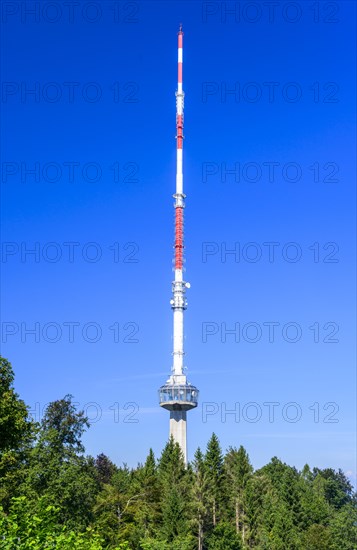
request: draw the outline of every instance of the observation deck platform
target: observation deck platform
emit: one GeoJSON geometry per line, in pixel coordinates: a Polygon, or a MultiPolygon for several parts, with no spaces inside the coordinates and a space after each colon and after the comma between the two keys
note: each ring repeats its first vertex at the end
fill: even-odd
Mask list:
{"type": "Polygon", "coordinates": [[[197,407],[199,391],[196,387],[188,383],[186,384],[166,384],[160,387],[159,392],[159,402],[161,407],[171,411],[186,411],[197,407]]]}

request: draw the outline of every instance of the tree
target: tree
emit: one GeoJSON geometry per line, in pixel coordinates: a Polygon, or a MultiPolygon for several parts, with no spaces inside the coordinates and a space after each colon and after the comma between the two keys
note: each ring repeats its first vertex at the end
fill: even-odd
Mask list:
{"type": "Polygon", "coordinates": [[[246,541],[250,547],[255,547],[261,539],[261,535],[264,523],[263,512],[265,503],[267,502],[269,493],[273,493],[273,488],[270,480],[267,475],[258,470],[248,479],[245,491],[245,501],[247,525],[246,541]]]}
{"type": "Polygon", "coordinates": [[[73,396],[69,394],[62,399],[50,403],[46,409],[43,419],[41,423],[40,440],[41,445],[49,448],[62,460],[71,456],[84,453],[84,447],[81,439],[83,434],[90,425],[88,420],[83,411],[77,411],[74,403],[72,402],[73,396]]]}
{"type": "Polygon", "coordinates": [[[84,528],[89,524],[93,517],[92,509],[99,487],[93,458],[83,456],[84,448],[81,438],[85,430],[89,425],[88,420],[82,411],[77,411],[70,395],[66,395],[63,399],[49,403],[39,429],[38,439],[29,456],[29,463],[26,478],[21,487],[22,492],[32,502],[35,514],[39,497],[43,497],[43,501],[50,505],[58,507],[60,511],[58,517],[62,524],[66,524],[71,527],[84,528]]]}
{"type": "Polygon", "coordinates": [[[70,395],[49,404],[39,426],[31,421],[25,404],[13,390],[14,375],[10,363],[0,358],[0,496],[4,506],[0,510],[0,547],[5,550],[41,550],[46,547],[61,550],[236,550],[250,548],[261,550],[351,550],[356,547],[357,533],[356,496],[349,481],[341,470],[311,468],[306,464],[301,473],[275,457],[259,470],[254,472],[245,448],[229,448],[223,456],[217,436],[213,434],[208,443],[205,455],[198,448],[193,462],[186,467],[180,446],[171,438],[157,462],[151,448],[144,464],[130,469],[125,465],[117,468],[103,452],[95,458],[85,455],[82,437],[89,424],[83,412],[77,410],[70,395]]]}
{"type": "Polygon", "coordinates": [[[22,449],[31,442],[34,436],[35,424],[30,418],[28,409],[23,400],[21,400],[13,388],[14,374],[11,364],[4,358],[0,356],[0,457],[4,455],[6,452],[17,451],[22,449]]]}
{"type": "Polygon", "coordinates": [[[36,424],[31,420],[28,409],[23,400],[21,400],[13,388],[14,374],[11,364],[4,358],[0,356],[0,476],[1,480],[0,497],[0,502],[7,510],[10,500],[10,496],[16,496],[18,486],[23,476],[23,466],[29,451],[36,432],[36,424]]]}
{"type": "Polygon", "coordinates": [[[242,445],[238,450],[234,448],[230,447],[224,459],[224,463],[225,481],[227,486],[226,491],[229,501],[234,509],[235,519],[235,527],[237,533],[241,532],[243,541],[245,540],[246,522],[246,515],[244,502],[246,485],[253,472],[253,469],[250,463],[248,454],[242,445]]]}
{"type": "Polygon", "coordinates": [[[193,537],[189,535],[178,537],[173,541],[169,544],[162,540],[152,538],[148,538],[140,542],[140,550],[191,550],[194,548],[193,543],[193,537]]]}
{"type": "Polygon", "coordinates": [[[303,550],[330,550],[332,542],[331,539],[331,534],[328,527],[318,524],[311,524],[307,530],[303,533],[302,538],[302,546],[303,550]]]}
{"type": "Polygon", "coordinates": [[[195,454],[193,465],[192,499],[192,504],[193,524],[197,531],[198,550],[203,550],[203,543],[208,512],[208,480],[204,462],[204,457],[199,447],[195,454]]]}
{"type": "MultiPolygon", "coordinates": [[[[325,481],[321,476],[314,477],[308,465],[305,465],[300,476],[300,498],[302,514],[301,515],[301,530],[305,533],[309,530],[310,526],[317,524],[324,526],[326,526],[332,514],[332,510],[324,495],[325,491],[324,487],[325,481]]],[[[311,529],[312,537],[318,531],[311,529]]]]}
{"type": "Polygon", "coordinates": [[[161,492],[161,510],[162,514],[159,535],[171,545],[177,538],[186,536],[189,530],[187,501],[188,489],[188,474],[185,467],[184,458],[180,447],[171,437],[163,451],[158,466],[158,470],[161,492]]]}
{"type": "Polygon", "coordinates": [[[207,550],[240,550],[243,548],[241,538],[239,534],[237,534],[234,527],[227,523],[221,523],[215,527],[208,539],[207,550]]]}
{"type": "Polygon", "coordinates": [[[303,512],[301,502],[301,498],[300,475],[296,468],[289,466],[281,461],[277,457],[273,457],[270,462],[261,469],[261,472],[267,474],[280,500],[282,500],[291,514],[293,523],[300,529],[303,523],[303,512]]]}
{"type": "Polygon", "coordinates": [[[314,478],[320,477],[327,481],[323,484],[324,488],[324,496],[328,503],[332,505],[337,510],[346,504],[352,502],[353,498],[353,486],[340,468],[337,472],[331,468],[322,469],[314,468],[313,473],[314,478]]]}
{"type": "Polygon", "coordinates": [[[101,453],[96,458],[94,463],[97,473],[98,480],[102,484],[109,483],[113,475],[117,471],[117,467],[113,463],[105,454],[101,453]]]}
{"type": "Polygon", "coordinates": [[[47,506],[45,502],[40,498],[38,504],[37,515],[33,514],[32,509],[25,497],[12,498],[12,506],[8,514],[4,514],[0,506],[0,522],[1,544],[2,550],[12,550],[16,548],[18,550],[42,550],[45,548],[51,548],[61,550],[103,550],[102,540],[99,534],[94,533],[90,527],[83,532],[75,532],[70,530],[65,526],[60,526],[57,517],[59,509],[53,506],[47,506]]]}
{"type": "Polygon", "coordinates": [[[332,540],[329,550],[351,550],[357,547],[357,509],[355,504],[351,503],[344,506],[337,511],[335,513],[331,519],[329,526],[332,540]]]}
{"type": "Polygon", "coordinates": [[[223,477],[223,458],[221,448],[217,436],[213,433],[208,443],[204,461],[204,465],[207,477],[208,485],[208,496],[212,512],[212,522],[214,528],[216,526],[218,517],[220,512],[220,505],[222,497],[223,477]]]}
{"type": "Polygon", "coordinates": [[[133,481],[136,474],[125,465],[117,469],[108,484],[104,484],[101,491],[97,496],[96,502],[93,508],[96,528],[101,532],[105,538],[106,544],[114,545],[128,541],[131,539],[135,530],[135,515],[138,503],[143,496],[138,491],[133,481]]]}
{"type": "Polygon", "coordinates": [[[160,501],[161,495],[157,467],[155,457],[152,449],[150,449],[144,465],[137,469],[133,482],[137,493],[141,494],[140,504],[137,508],[135,515],[135,521],[138,527],[137,532],[137,540],[141,540],[153,536],[156,531],[156,527],[160,519],[160,501]]]}

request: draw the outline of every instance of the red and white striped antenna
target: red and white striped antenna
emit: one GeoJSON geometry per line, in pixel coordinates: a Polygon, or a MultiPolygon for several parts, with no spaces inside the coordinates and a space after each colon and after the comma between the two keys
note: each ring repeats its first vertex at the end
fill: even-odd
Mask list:
{"type": "Polygon", "coordinates": [[[173,340],[174,338],[173,361],[173,374],[182,376],[184,367],[183,362],[184,351],[183,344],[183,313],[187,306],[187,302],[185,298],[185,291],[188,285],[184,282],[183,277],[184,249],[184,206],[185,196],[183,192],[183,147],[184,107],[183,76],[183,36],[182,25],[180,25],[178,36],[178,79],[176,95],[176,143],[177,147],[176,180],[176,192],[174,196],[175,200],[175,242],[174,246],[175,254],[174,262],[175,270],[175,279],[173,283],[173,298],[171,302],[174,315],[173,340]]]}
{"type": "Polygon", "coordinates": [[[191,285],[183,280],[184,261],[184,221],[185,195],[183,191],[183,151],[184,103],[183,80],[183,36],[182,25],[180,25],[178,35],[178,79],[176,95],[176,151],[177,155],[176,182],[176,191],[174,195],[175,221],[174,264],[174,280],[172,284],[172,297],[170,301],[173,312],[173,358],[172,373],[165,385],[159,388],[159,400],[162,407],[170,411],[170,434],[181,447],[185,462],[187,462],[186,412],[198,406],[198,389],[187,381],[184,371],[184,312],[187,308],[186,291],[191,285]]]}

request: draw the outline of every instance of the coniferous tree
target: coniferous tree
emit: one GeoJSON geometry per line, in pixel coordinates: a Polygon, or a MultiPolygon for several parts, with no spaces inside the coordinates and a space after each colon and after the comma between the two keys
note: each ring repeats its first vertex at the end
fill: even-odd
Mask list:
{"type": "Polygon", "coordinates": [[[215,527],[212,532],[208,539],[207,544],[207,550],[240,550],[243,548],[240,535],[236,533],[235,529],[231,524],[222,522],[215,527]]]}
{"type": "Polygon", "coordinates": [[[263,543],[266,548],[272,550],[297,550],[299,537],[298,530],[294,524],[294,519],[292,511],[281,496],[275,488],[265,494],[263,500],[263,506],[261,511],[262,519],[261,531],[258,538],[259,542],[263,543]]]}
{"type": "Polygon", "coordinates": [[[95,525],[98,530],[103,533],[107,544],[112,545],[124,544],[126,542],[136,538],[136,525],[135,518],[137,511],[137,507],[144,495],[139,492],[135,482],[136,470],[130,470],[124,463],[123,467],[117,469],[108,484],[104,484],[100,493],[98,494],[94,508],[95,521],[95,525]]]}
{"type": "MultiPolygon", "coordinates": [[[[322,526],[326,526],[332,514],[331,507],[324,497],[324,480],[320,477],[315,478],[308,465],[305,465],[300,475],[299,486],[300,486],[301,518],[301,524],[300,526],[303,533],[307,532],[310,526],[318,524],[322,526]]],[[[313,536],[317,533],[316,529],[312,531],[313,536]]]]}
{"type": "Polygon", "coordinates": [[[264,506],[268,499],[268,495],[274,491],[270,480],[267,475],[260,472],[254,472],[254,474],[248,479],[245,490],[245,507],[247,526],[247,531],[245,535],[245,540],[249,547],[255,548],[260,540],[263,527],[263,513],[264,506]]]}
{"type": "Polygon", "coordinates": [[[329,528],[323,525],[319,524],[312,524],[302,533],[301,540],[301,548],[304,550],[331,550],[332,546],[332,541],[331,534],[329,528]]]}
{"type": "Polygon", "coordinates": [[[195,454],[193,463],[192,500],[192,507],[193,523],[194,527],[197,531],[198,550],[203,550],[204,535],[205,535],[208,512],[208,479],[204,461],[204,456],[199,447],[195,454]]]}
{"type": "Polygon", "coordinates": [[[265,466],[254,472],[244,448],[229,448],[223,457],[217,437],[213,434],[208,444],[205,456],[198,448],[193,463],[185,467],[180,447],[171,439],[163,451],[158,464],[151,449],[145,462],[133,468],[115,466],[104,453],[95,458],[85,456],[82,436],[89,423],[83,413],[77,410],[70,395],[49,405],[39,426],[31,422],[25,405],[14,392],[12,367],[6,360],[0,359],[0,496],[7,509],[0,508],[0,546],[6,550],[41,550],[45,547],[64,550],[221,550],[350,550],[357,548],[357,518],[356,497],[350,482],[341,470],[310,468],[306,464],[301,473],[275,457],[265,466]]]}
{"type": "Polygon", "coordinates": [[[337,510],[352,501],[353,495],[353,486],[342,471],[340,468],[337,472],[331,468],[322,469],[314,468],[313,471],[313,475],[315,478],[319,476],[325,480],[324,489],[324,494],[326,501],[337,510]]]}
{"type": "Polygon", "coordinates": [[[212,524],[215,528],[221,512],[220,507],[222,499],[223,481],[223,458],[221,448],[217,436],[213,433],[207,445],[207,448],[204,460],[204,466],[206,473],[208,484],[208,497],[211,509],[212,524]]]}
{"type": "Polygon", "coordinates": [[[187,535],[189,531],[187,497],[189,490],[189,480],[182,452],[180,447],[171,437],[164,449],[160,458],[158,467],[161,495],[161,506],[162,516],[160,530],[160,534],[167,543],[172,543],[176,539],[187,535]]]}
{"type": "Polygon", "coordinates": [[[279,500],[282,500],[292,515],[293,524],[300,528],[301,528],[303,521],[303,511],[301,506],[300,489],[300,477],[298,471],[279,460],[277,457],[273,457],[270,462],[261,469],[261,472],[265,473],[269,478],[276,492],[279,496],[279,500]]]}
{"type": "Polygon", "coordinates": [[[113,474],[117,471],[117,467],[113,463],[103,452],[96,457],[95,462],[95,466],[97,474],[98,479],[101,484],[110,483],[113,474]]]}
{"type": "Polygon", "coordinates": [[[249,456],[242,445],[238,450],[234,448],[230,447],[224,458],[224,467],[226,487],[227,487],[226,492],[230,506],[234,509],[235,525],[236,531],[237,533],[241,532],[243,541],[245,540],[246,524],[245,497],[245,491],[247,483],[253,472],[253,469],[250,463],[249,456]]]}
{"type": "Polygon", "coordinates": [[[331,545],[329,550],[349,550],[357,548],[357,510],[355,502],[352,502],[345,505],[334,513],[329,523],[329,528],[331,536],[331,545]]]}
{"type": "Polygon", "coordinates": [[[154,454],[152,449],[150,449],[144,465],[138,468],[133,482],[137,494],[141,495],[137,502],[137,506],[135,514],[135,522],[137,526],[135,534],[135,539],[137,543],[142,540],[155,536],[157,526],[160,521],[160,489],[156,462],[154,454]]]}

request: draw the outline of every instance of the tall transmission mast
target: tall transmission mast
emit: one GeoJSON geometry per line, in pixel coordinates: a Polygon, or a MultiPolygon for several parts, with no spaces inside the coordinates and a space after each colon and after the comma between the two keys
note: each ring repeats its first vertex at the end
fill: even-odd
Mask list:
{"type": "Polygon", "coordinates": [[[176,94],[176,132],[177,154],[176,191],[174,195],[175,223],[174,266],[174,280],[172,284],[172,298],[170,302],[173,312],[173,358],[172,373],[167,381],[159,390],[159,398],[160,406],[170,411],[170,435],[181,447],[186,464],[187,462],[187,432],[186,428],[187,418],[187,411],[198,406],[198,389],[188,382],[184,370],[184,312],[187,307],[186,290],[191,285],[183,280],[184,265],[184,212],[186,196],[183,192],[183,137],[184,115],[183,68],[183,33],[181,25],[178,34],[178,82],[176,94]]]}

